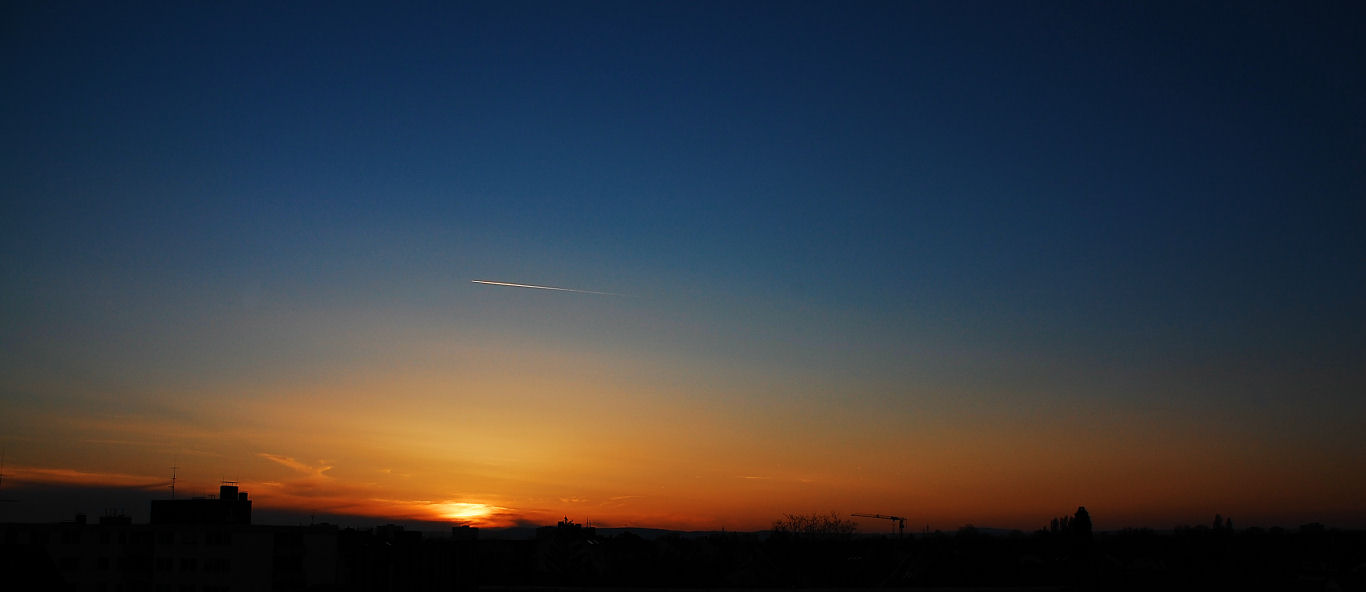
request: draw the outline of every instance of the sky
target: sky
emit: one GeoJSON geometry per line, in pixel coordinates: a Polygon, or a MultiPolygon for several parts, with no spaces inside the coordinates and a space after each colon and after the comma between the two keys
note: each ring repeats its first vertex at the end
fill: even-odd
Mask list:
{"type": "Polygon", "coordinates": [[[238,481],[261,512],[445,521],[490,527],[571,520],[626,527],[763,529],[785,513],[878,513],[905,516],[913,526],[1036,528],[1085,504],[1099,528],[1208,523],[1217,512],[1248,525],[1366,525],[1366,43],[1360,3],[968,2],[692,2],[294,3],[5,3],[0,35],[0,443],[4,448],[1,520],[56,520],[113,507],[144,517],[147,500],[178,496],[213,494],[221,480],[238,481]]]}

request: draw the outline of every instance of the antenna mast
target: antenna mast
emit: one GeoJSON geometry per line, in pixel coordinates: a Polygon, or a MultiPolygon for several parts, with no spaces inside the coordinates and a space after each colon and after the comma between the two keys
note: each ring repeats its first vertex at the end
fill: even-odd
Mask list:
{"type": "Polygon", "coordinates": [[[176,475],[176,471],[179,467],[173,464],[172,469],[172,477],[170,487],[170,493],[171,499],[175,500],[176,475]]]}

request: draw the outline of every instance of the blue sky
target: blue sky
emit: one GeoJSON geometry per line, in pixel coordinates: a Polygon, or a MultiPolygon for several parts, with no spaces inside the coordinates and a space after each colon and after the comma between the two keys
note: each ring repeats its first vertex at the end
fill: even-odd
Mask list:
{"type": "MultiPolygon", "coordinates": [[[[189,401],[328,387],[331,377],[473,371],[499,359],[506,379],[570,372],[564,392],[668,391],[645,410],[673,409],[696,396],[739,426],[771,413],[809,427],[816,446],[849,442],[861,419],[1000,435],[1050,416],[1111,426],[1210,417],[1223,441],[1273,447],[1271,432],[1331,466],[1366,453],[1348,434],[1366,422],[1363,254],[1366,71],[1360,39],[1363,11],[1350,3],[1205,5],[1044,3],[538,3],[238,6],[15,5],[5,8],[3,35],[3,294],[0,402],[12,407],[10,448],[46,467],[77,462],[42,437],[45,406],[202,420],[189,401]],[[476,278],[622,293],[625,297],[529,292],[469,283],[476,278]]],[[[321,435],[304,430],[291,453],[249,441],[245,452],[331,459],[321,435]]],[[[1338,512],[1357,482],[1323,485],[1314,498],[1338,512]]],[[[1209,458],[1260,465],[1234,446],[1209,458]]],[[[109,461],[137,474],[132,451],[109,461]]],[[[432,394],[399,389],[398,399],[424,402],[432,394]]],[[[1086,444],[1059,435],[1058,450],[1086,444]]]]}

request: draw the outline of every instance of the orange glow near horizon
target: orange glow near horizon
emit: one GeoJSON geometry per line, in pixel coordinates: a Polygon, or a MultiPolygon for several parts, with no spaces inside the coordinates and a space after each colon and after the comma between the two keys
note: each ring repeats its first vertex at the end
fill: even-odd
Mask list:
{"type": "MultiPolygon", "coordinates": [[[[1057,502],[1066,494],[1058,487],[1016,486],[1007,499],[981,479],[943,483],[943,491],[909,497],[896,491],[861,495],[853,502],[842,498],[843,485],[822,484],[820,479],[788,481],[750,475],[699,483],[672,496],[610,496],[589,491],[584,497],[550,498],[534,495],[512,496],[501,502],[394,497],[403,492],[373,484],[348,483],[325,477],[310,477],[296,482],[240,482],[258,508],[289,511],[494,528],[523,524],[550,525],[563,516],[604,526],[666,528],[685,530],[763,530],[784,513],[845,513],[889,509],[905,512],[916,527],[951,530],[964,524],[1028,530],[1045,526],[1048,518],[1075,510],[1076,505],[1085,505],[1098,515],[1100,528],[1118,528],[1144,524],[1165,527],[1180,523],[1204,523],[1210,510],[1241,518],[1240,524],[1294,525],[1296,520],[1310,521],[1314,515],[1268,514],[1258,504],[1241,501],[1212,502],[1201,491],[1213,484],[1194,483],[1183,489],[1127,491],[1121,486],[1093,489],[1073,500],[1057,502]],[[778,495],[786,499],[778,506],[778,495]]],[[[167,485],[150,477],[116,473],[101,474],[62,469],[13,466],[7,469],[7,485],[44,484],[83,487],[111,487],[146,491],[149,499],[164,497],[167,485]]],[[[1301,501],[1325,496],[1323,491],[1284,491],[1280,505],[1304,504],[1306,510],[1351,511],[1354,501],[1350,499],[1331,500],[1332,505],[1311,506],[1301,501]]],[[[211,491],[206,485],[181,482],[182,496],[211,491]]],[[[878,532],[882,523],[859,524],[864,532],[878,532]]],[[[300,472],[317,469],[301,465],[300,472]]],[[[844,484],[857,483],[846,475],[844,484]]]]}
{"type": "Polygon", "coordinates": [[[410,364],[392,372],[348,370],[314,381],[265,384],[238,398],[227,387],[190,409],[170,392],[154,402],[170,411],[138,417],[79,415],[35,404],[13,410],[30,420],[12,427],[5,487],[27,483],[144,489],[152,498],[166,493],[172,464],[178,464],[180,495],[213,494],[220,478],[236,479],[261,509],[494,527],[553,523],[562,517],[609,526],[761,531],[785,513],[866,512],[905,515],[921,527],[952,529],[965,524],[1030,530],[1086,504],[1099,528],[1203,523],[1215,514],[1275,519],[1277,509],[1304,509],[1327,517],[1355,508],[1366,477],[1351,474],[1329,482],[1313,476],[1334,473],[1335,457],[1233,433],[1233,428],[1177,413],[1131,409],[1082,397],[998,399],[967,388],[934,398],[887,398],[877,385],[823,383],[803,375],[760,380],[726,374],[727,369],[689,374],[656,359],[612,356],[538,349],[461,351],[476,362],[451,370],[411,350],[410,364]],[[188,412],[206,418],[191,426],[179,418],[188,412]],[[847,399],[828,394],[864,391],[847,399]],[[30,425],[49,426],[40,435],[30,425]]]}

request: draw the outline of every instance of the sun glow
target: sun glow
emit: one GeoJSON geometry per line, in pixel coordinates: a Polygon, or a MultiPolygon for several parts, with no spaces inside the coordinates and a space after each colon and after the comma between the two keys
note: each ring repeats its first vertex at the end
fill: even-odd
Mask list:
{"type": "Polygon", "coordinates": [[[480,521],[490,516],[495,508],[484,504],[460,502],[447,502],[445,503],[433,504],[433,510],[444,519],[465,522],[480,521]]]}

